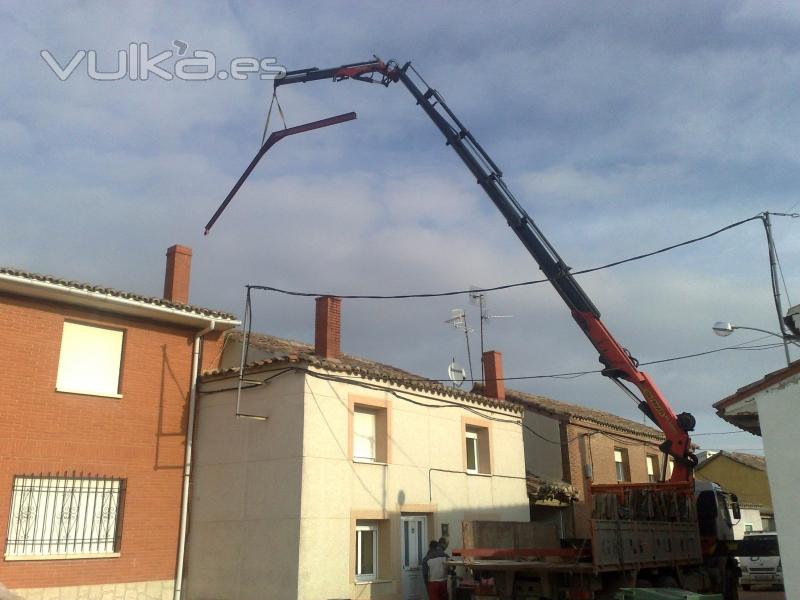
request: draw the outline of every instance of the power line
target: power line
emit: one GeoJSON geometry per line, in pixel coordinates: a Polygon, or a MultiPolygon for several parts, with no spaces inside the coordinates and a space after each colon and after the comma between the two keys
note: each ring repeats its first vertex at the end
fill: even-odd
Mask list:
{"type": "Polygon", "coordinates": [[[730,430],[732,431],[714,432],[692,433],[692,437],[712,435],[726,435],[733,434],[750,433],[744,430],[730,430]]]}
{"type": "MultiPolygon", "coordinates": [[[[366,295],[360,294],[339,294],[319,292],[292,291],[265,285],[247,285],[246,289],[269,291],[286,295],[306,297],[327,296],[333,296],[345,299],[366,299],[375,300],[424,298],[452,296],[471,293],[496,291],[548,282],[549,278],[540,279],[497,286],[487,288],[428,293],[386,295],[372,294],[366,295]]],[[[735,222],[707,234],[659,249],[595,267],[572,271],[572,275],[580,275],[594,272],[650,257],[684,246],[708,239],[729,230],[754,220],[764,220],[766,213],[761,213],[749,218],[735,222]]],[[[781,213],[768,213],[772,215],[795,217],[795,214],[781,213]]]]}

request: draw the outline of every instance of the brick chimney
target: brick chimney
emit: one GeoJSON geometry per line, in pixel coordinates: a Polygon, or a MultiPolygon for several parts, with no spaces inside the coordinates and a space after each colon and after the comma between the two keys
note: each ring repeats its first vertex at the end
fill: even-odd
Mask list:
{"type": "Polygon", "coordinates": [[[174,245],[168,249],[166,254],[167,258],[166,263],[164,290],[163,298],[178,303],[187,304],[189,299],[189,292],[191,265],[192,250],[188,247],[179,245],[174,245]]]}
{"type": "Polygon", "coordinates": [[[341,354],[340,344],[341,334],[341,298],[329,296],[316,297],[315,340],[315,354],[324,358],[338,358],[341,354]]]}
{"type": "Polygon", "coordinates": [[[505,393],[502,356],[502,352],[492,351],[485,351],[482,357],[485,376],[485,396],[501,400],[505,400],[505,393]]]}

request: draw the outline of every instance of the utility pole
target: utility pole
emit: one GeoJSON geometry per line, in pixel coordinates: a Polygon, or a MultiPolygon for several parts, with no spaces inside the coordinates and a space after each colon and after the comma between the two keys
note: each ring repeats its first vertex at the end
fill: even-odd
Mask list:
{"type": "Polygon", "coordinates": [[[764,212],[764,225],[767,237],[769,254],[771,277],[774,299],[779,325],[779,329],[782,335],[787,366],[791,364],[791,359],[789,351],[789,343],[787,337],[788,333],[783,318],[783,311],[780,296],[780,288],[777,267],[777,258],[775,249],[769,212],[764,212]]]}

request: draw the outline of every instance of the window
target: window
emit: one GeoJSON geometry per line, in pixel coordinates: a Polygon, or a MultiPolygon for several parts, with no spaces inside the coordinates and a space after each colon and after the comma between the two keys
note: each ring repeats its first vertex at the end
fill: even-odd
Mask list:
{"type": "Polygon", "coordinates": [[[352,459],[357,462],[367,462],[384,464],[389,463],[390,404],[388,401],[361,398],[351,401],[350,440],[350,449],[352,459]]]}
{"type": "Polygon", "coordinates": [[[658,457],[654,455],[646,455],[646,463],[648,482],[653,482],[657,481],[658,465],[658,457]]]}
{"type": "Polygon", "coordinates": [[[124,480],[99,477],[95,478],[58,476],[25,475],[14,478],[5,558],[15,558],[93,554],[106,554],[118,552],[121,532],[121,513],[124,490],[124,480]]]}
{"type": "Polygon", "coordinates": [[[356,547],[355,576],[357,581],[373,581],[377,579],[378,571],[378,523],[375,521],[366,521],[358,520],[356,527],[356,547]]]}
{"type": "Polygon", "coordinates": [[[353,419],[353,458],[357,460],[361,460],[373,462],[376,460],[376,415],[375,411],[366,409],[361,407],[357,407],[354,412],[353,419]]]}
{"type": "Polygon", "coordinates": [[[119,397],[120,373],[124,333],[119,330],[69,322],[64,322],[56,386],[57,391],[104,396],[119,397]]]}
{"type": "Polygon", "coordinates": [[[668,459],[667,468],[667,478],[671,478],[673,472],[674,466],[674,461],[673,457],[670,456],[668,459]]]}
{"type": "Polygon", "coordinates": [[[465,451],[464,455],[465,463],[465,472],[472,474],[491,474],[489,428],[473,425],[465,425],[464,434],[465,451]]]}
{"type": "Polygon", "coordinates": [[[627,450],[618,448],[614,448],[614,456],[616,475],[617,481],[630,481],[629,467],[627,450]]]}
{"type": "Polygon", "coordinates": [[[466,471],[473,474],[478,473],[478,460],[479,456],[478,447],[478,436],[477,432],[471,430],[467,430],[465,435],[466,437],[466,471]]]}

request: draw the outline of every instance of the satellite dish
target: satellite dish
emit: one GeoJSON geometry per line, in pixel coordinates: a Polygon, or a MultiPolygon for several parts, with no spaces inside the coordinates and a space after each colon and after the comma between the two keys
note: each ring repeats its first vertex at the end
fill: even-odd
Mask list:
{"type": "Polygon", "coordinates": [[[448,367],[448,375],[449,379],[453,382],[454,386],[460,387],[463,383],[466,377],[465,369],[453,361],[448,367]]]}

